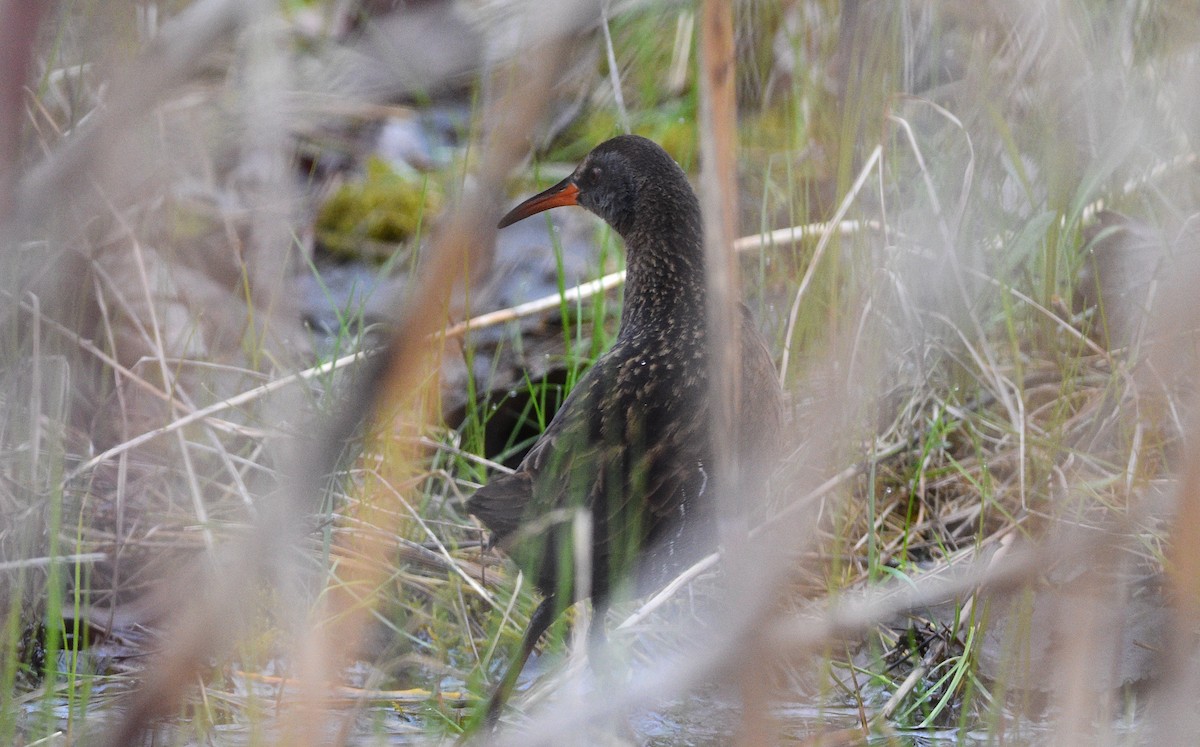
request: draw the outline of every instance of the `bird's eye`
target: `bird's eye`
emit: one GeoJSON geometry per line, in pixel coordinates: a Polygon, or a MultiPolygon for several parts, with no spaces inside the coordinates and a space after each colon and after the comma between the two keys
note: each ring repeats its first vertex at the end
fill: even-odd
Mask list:
{"type": "Polygon", "coordinates": [[[594,179],[598,179],[602,176],[603,172],[600,166],[593,166],[590,170],[590,174],[594,179]]]}

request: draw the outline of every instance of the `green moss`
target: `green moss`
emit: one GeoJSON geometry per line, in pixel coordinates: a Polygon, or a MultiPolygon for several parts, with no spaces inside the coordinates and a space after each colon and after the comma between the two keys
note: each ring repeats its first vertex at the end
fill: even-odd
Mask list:
{"type": "Polygon", "coordinates": [[[194,202],[173,200],[166,205],[166,240],[173,245],[197,241],[221,231],[224,227],[216,212],[210,206],[194,202]]]}
{"type": "Polygon", "coordinates": [[[634,131],[658,142],[685,170],[694,170],[698,165],[697,113],[694,104],[694,97],[689,96],[658,107],[650,116],[643,117],[634,131]]]}
{"type": "MultiPolygon", "coordinates": [[[[652,110],[630,113],[632,131],[657,142],[686,170],[692,170],[698,163],[698,143],[696,135],[696,115],[691,96],[669,102],[652,110]]],[[[558,137],[546,156],[546,160],[565,163],[578,163],[595,145],[622,133],[615,112],[607,109],[593,111],[578,119],[558,137]]]]}
{"type": "Polygon", "coordinates": [[[382,243],[392,245],[406,241],[418,231],[426,215],[435,212],[441,205],[441,194],[427,179],[410,177],[397,173],[386,162],[373,157],[367,162],[365,178],[360,182],[343,184],[320,208],[316,221],[316,236],[325,247],[336,254],[362,256],[365,245],[382,243]]]}
{"type": "MultiPolygon", "coordinates": [[[[666,72],[671,67],[675,44],[675,12],[665,19],[659,10],[653,12],[624,14],[613,19],[611,29],[621,86],[630,121],[630,131],[656,141],[686,170],[693,171],[698,164],[697,101],[694,77],[690,74],[680,90],[669,90],[666,85],[666,72]]],[[[577,163],[596,145],[623,132],[614,104],[585,112],[558,136],[544,155],[547,160],[565,163],[577,163]]],[[[608,56],[600,54],[596,73],[596,80],[610,79],[608,56]]],[[[690,59],[695,60],[694,48],[690,59]]]]}

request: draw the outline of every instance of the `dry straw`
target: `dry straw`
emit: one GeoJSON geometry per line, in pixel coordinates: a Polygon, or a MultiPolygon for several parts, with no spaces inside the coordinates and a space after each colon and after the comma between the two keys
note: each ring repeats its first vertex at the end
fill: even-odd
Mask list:
{"type": "MultiPolygon", "coordinates": [[[[1200,465],[1193,412],[1199,193],[1193,182],[1200,25],[1184,1],[1111,3],[1107,10],[1023,2],[976,5],[784,3],[766,13],[731,3],[424,3],[364,24],[340,2],[283,15],[277,4],[197,0],[164,21],[142,5],[140,34],[80,9],[0,0],[0,255],[4,263],[0,427],[1,738],[51,737],[57,705],[66,704],[68,740],[114,745],[215,740],[217,722],[239,723],[262,744],[358,744],[398,736],[364,717],[424,706],[423,739],[436,740],[438,718],[486,690],[488,661],[503,657],[527,607],[523,582],[478,549],[479,529],[457,509],[488,463],[440,423],[442,357],[511,324],[600,297],[623,283],[620,271],[528,303],[471,315],[463,287],[487,272],[505,188],[569,91],[563,71],[590,44],[603,44],[605,75],[587,73],[588,87],[609,86],[636,131],[645,106],[633,46],[662,41],[666,89],[686,88],[693,40],[700,154],[717,338],[729,342],[740,288],[758,287],[794,404],[788,455],[764,496],[742,496],[736,479],[713,487],[723,501],[751,502],[756,524],[725,526],[721,548],[663,590],[614,614],[607,659],[628,661],[620,688],[586,665],[540,677],[497,744],[565,744],[624,738],[627,719],[695,696],[734,701],[718,737],[742,743],[856,743],[910,729],[951,730],[1001,743],[1195,743],[1199,735],[1196,621],[1200,615],[1200,465]],[[425,241],[419,279],[390,310],[385,344],[318,363],[287,284],[311,255],[311,206],[292,169],[297,140],[319,140],[355,117],[370,121],[467,81],[481,91],[462,180],[425,241]],[[84,665],[29,664],[41,622],[77,641],[87,631],[137,663],[137,675],[114,674],[117,695],[88,698],[84,665]],[[463,682],[442,693],[346,680],[356,662],[374,662],[400,640],[413,646],[403,665],[463,682]],[[738,68],[762,64],[766,48],[772,101],[737,91],[738,68]],[[476,668],[431,659],[447,620],[458,621],[456,655],[476,668]],[[799,726],[788,720],[799,704],[820,714],[799,726]]],[[[737,402],[735,376],[716,375],[718,401],[737,402]]],[[[717,443],[737,438],[731,413],[718,409],[717,443]]],[[[714,356],[719,372],[736,372],[733,341],[714,356]]]]}

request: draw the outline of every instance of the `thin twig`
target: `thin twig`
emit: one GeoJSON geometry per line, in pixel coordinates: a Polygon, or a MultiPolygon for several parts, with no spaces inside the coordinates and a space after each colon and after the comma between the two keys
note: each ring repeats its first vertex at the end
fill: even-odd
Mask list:
{"type": "Polygon", "coordinates": [[[115,456],[126,452],[160,436],[171,433],[216,414],[243,405],[292,385],[334,372],[366,358],[368,353],[356,352],[264,384],[186,415],[161,427],[149,431],[115,446],[84,462],[66,474],[63,480],[64,485],[87,471],[115,456]]]}
{"type": "Polygon", "coordinates": [[[798,312],[805,293],[814,276],[821,259],[833,236],[841,226],[841,222],[861,190],[872,170],[879,161],[882,154],[882,145],[877,145],[839,206],[832,220],[826,225],[807,269],[796,292],[790,312],[785,335],[784,347],[780,365],[780,382],[786,389],[786,381],[798,312]]]}
{"type": "Polygon", "coordinates": [[[623,132],[627,134],[631,132],[631,123],[623,96],[619,66],[616,57],[610,30],[609,9],[610,0],[605,0],[601,5],[601,27],[605,43],[605,49],[611,84],[613,91],[619,119],[623,132]]]}
{"type": "MultiPolygon", "coordinates": [[[[448,327],[442,334],[447,338],[459,337],[471,331],[502,324],[546,311],[560,308],[563,303],[574,303],[608,291],[624,283],[625,271],[618,271],[567,289],[561,293],[555,293],[514,306],[478,315],[448,327]]],[[[862,221],[850,220],[835,224],[821,223],[798,225],[738,238],[732,243],[736,252],[746,252],[791,244],[833,231],[841,235],[851,235],[866,230],[883,231],[883,226],[875,221],[862,221]]]]}
{"type": "Polygon", "coordinates": [[[33,568],[45,567],[55,564],[96,563],[108,561],[109,557],[108,553],[98,552],[58,556],[42,557],[13,561],[0,562],[0,572],[33,568]]]}

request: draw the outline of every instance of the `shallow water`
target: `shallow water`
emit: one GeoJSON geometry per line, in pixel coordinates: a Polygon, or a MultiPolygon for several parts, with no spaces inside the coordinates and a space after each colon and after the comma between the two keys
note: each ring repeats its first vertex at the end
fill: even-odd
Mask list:
{"type": "MultiPolygon", "coordinates": [[[[632,715],[625,723],[609,730],[609,745],[639,744],[649,747],[722,747],[733,742],[740,724],[741,704],[731,689],[707,688],[632,715]]],[[[963,733],[955,729],[917,730],[890,729],[886,734],[875,734],[865,741],[856,735],[860,725],[857,707],[795,702],[776,706],[771,711],[780,744],[804,744],[821,734],[843,733],[850,741],[836,743],[922,747],[995,744],[998,737],[982,730],[963,733]]],[[[340,731],[351,734],[346,744],[364,747],[445,744],[454,741],[445,724],[435,721],[440,718],[431,708],[379,702],[355,710],[343,706],[327,723],[331,743],[340,731]]],[[[215,725],[206,729],[179,718],[157,729],[155,744],[245,746],[277,743],[282,727],[271,712],[261,713],[255,724],[241,719],[247,711],[233,707],[235,722],[215,725]]],[[[94,690],[82,730],[77,721],[72,736],[99,735],[118,717],[118,696],[126,687],[100,687],[94,690]]],[[[1013,725],[1004,733],[1004,742],[1027,745],[1052,744],[1050,731],[1027,722],[1013,725]]],[[[28,704],[23,711],[25,735],[46,737],[46,714],[42,701],[28,704]]],[[[64,733],[69,729],[67,701],[61,699],[51,704],[50,717],[64,733]]],[[[215,690],[208,693],[214,704],[230,694],[215,690]]],[[[258,698],[268,712],[274,701],[271,697],[258,698]]],[[[66,744],[52,737],[45,744],[66,744]]],[[[553,711],[555,703],[538,706],[553,711]]]]}

